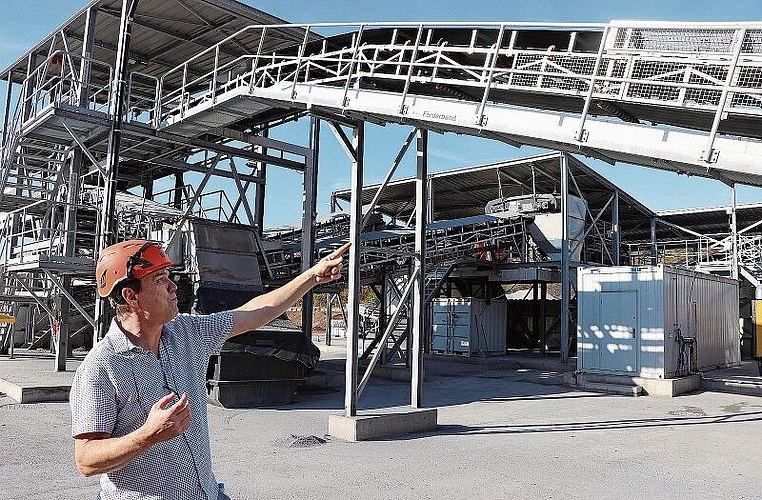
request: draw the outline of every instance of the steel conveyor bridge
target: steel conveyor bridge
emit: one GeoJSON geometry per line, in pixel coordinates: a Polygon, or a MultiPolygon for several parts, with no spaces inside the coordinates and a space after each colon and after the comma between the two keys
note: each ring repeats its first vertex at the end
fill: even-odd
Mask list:
{"type": "Polygon", "coordinates": [[[460,24],[454,23],[249,26],[166,73],[160,82],[154,125],[180,135],[194,136],[211,127],[224,127],[240,120],[271,116],[273,109],[288,109],[341,119],[402,123],[423,128],[482,136],[518,146],[524,144],[583,154],[610,162],[623,162],[722,180],[729,184],[762,185],[762,174],[756,165],[762,157],[762,24],[701,24],[614,21],[608,24],[460,24]],[[269,37],[284,29],[304,29],[304,41],[297,46],[271,52],[261,50],[269,37]],[[229,53],[243,38],[259,32],[259,44],[238,58],[217,64],[221,53],[229,53]],[[195,66],[214,59],[214,70],[196,77],[195,66]],[[312,32],[346,32],[316,39],[312,32]]]}
{"type": "MultiPolygon", "coordinates": [[[[426,239],[427,243],[426,262],[433,269],[464,261],[472,261],[475,256],[485,255],[489,252],[515,256],[519,254],[522,240],[526,233],[525,221],[532,218],[521,216],[506,217],[491,215],[481,215],[452,220],[437,221],[426,224],[426,239]]],[[[381,227],[364,232],[361,236],[362,246],[360,264],[364,281],[369,282],[380,277],[382,272],[406,271],[410,258],[414,256],[415,230],[411,227],[381,227]]],[[[262,254],[267,263],[262,266],[263,273],[270,273],[270,279],[286,280],[297,276],[301,265],[301,229],[273,235],[262,243],[268,248],[262,254]]],[[[349,233],[348,218],[344,213],[334,219],[320,223],[317,228],[318,236],[316,243],[319,251],[338,246],[345,242],[349,233]]]]}

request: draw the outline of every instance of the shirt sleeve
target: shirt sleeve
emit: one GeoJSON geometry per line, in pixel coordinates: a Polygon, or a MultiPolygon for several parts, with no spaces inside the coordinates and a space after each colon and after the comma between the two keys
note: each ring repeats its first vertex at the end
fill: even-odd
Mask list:
{"type": "Polygon", "coordinates": [[[206,358],[219,352],[232,331],[234,318],[234,313],[231,311],[222,311],[224,312],[214,313],[209,315],[191,316],[187,317],[196,323],[196,327],[199,343],[206,358]]]}
{"type": "Polygon", "coordinates": [[[106,373],[105,369],[92,362],[87,362],[82,364],[76,372],[70,393],[70,407],[72,418],[72,437],[87,433],[101,432],[113,434],[117,413],[116,390],[106,373]]]}

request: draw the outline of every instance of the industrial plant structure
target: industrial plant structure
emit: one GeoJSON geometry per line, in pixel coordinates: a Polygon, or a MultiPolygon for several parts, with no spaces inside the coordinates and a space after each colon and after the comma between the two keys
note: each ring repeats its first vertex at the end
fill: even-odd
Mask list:
{"type": "MultiPolygon", "coordinates": [[[[117,240],[139,237],[165,242],[185,309],[203,312],[237,305],[253,295],[279,285],[342,241],[350,241],[347,316],[347,412],[350,416],[375,364],[399,357],[412,368],[412,406],[421,405],[421,365],[423,352],[492,354],[511,345],[556,351],[565,362],[576,345],[577,270],[593,266],[652,266],[662,263],[742,280],[742,307],[748,319],[745,346],[752,345],[762,287],[762,212],[757,205],[735,206],[735,185],[762,186],[762,25],[616,22],[606,24],[446,23],[295,25],[230,0],[94,0],[0,73],[4,87],[0,168],[0,269],[2,313],[17,320],[0,327],[1,348],[53,346],[58,370],[64,369],[74,341],[86,347],[99,337],[109,315],[107,304],[95,300],[92,274],[98,250],[117,240]],[[657,214],[585,165],[583,156],[717,179],[729,187],[729,207],[657,214]],[[549,154],[433,174],[429,172],[428,133],[468,134],[517,146],[525,144],[549,149],[549,154]],[[506,305],[503,342],[479,344],[480,336],[434,335],[454,326],[442,298],[463,299],[467,311],[498,299],[518,283],[533,300],[530,307],[506,305]],[[267,173],[272,168],[287,168],[303,175],[303,220],[299,228],[264,228],[267,173]],[[330,130],[345,150],[351,169],[350,188],[332,193],[333,215],[321,219],[316,216],[321,131],[330,130]],[[381,185],[364,184],[365,124],[408,127],[409,132],[381,185]],[[306,146],[270,139],[271,130],[293,120],[311,121],[306,146]],[[395,170],[411,148],[416,153],[416,176],[395,179],[395,170]],[[380,306],[362,316],[358,298],[363,284],[373,290],[380,306]],[[362,321],[373,321],[372,341],[361,354],[358,341],[362,321]],[[359,357],[370,358],[368,372],[359,377],[359,357]],[[547,288],[557,289],[560,301],[549,305],[547,288]],[[186,182],[188,172],[203,174],[199,183],[186,182]],[[169,179],[172,187],[162,193],[156,188],[169,179]]],[[[312,295],[303,302],[302,330],[309,340],[312,329],[312,295]]],[[[337,294],[336,286],[314,292],[337,294]]]]}

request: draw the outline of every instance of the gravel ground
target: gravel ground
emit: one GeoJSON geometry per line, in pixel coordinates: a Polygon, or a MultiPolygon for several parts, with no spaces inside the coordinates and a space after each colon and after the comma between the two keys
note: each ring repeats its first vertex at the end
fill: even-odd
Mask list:
{"type": "MultiPolygon", "coordinates": [[[[226,491],[233,499],[318,498],[332,499],[449,498],[601,499],[680,498],[762,498],[762,398],[724,393],[702,392],[672,398],[607,396],[558,386],[559,373],[460,364],[448,371],[432,362],[424,390],[426,406],[439,408],[439,429],[435,432],[356,443],[343,442],[326,435],[329,414],[343,412],[343,394],[339,390],[300,395],[297,404],[267,409],[233,410],[209,407],[214,468],[219,481],[226,483],[226,491]]],[[[97,490],[97,478],[81,478],[73,464],[73,444],[70,438],[68,404],[62,403],[19,405],[6,397],[0,397],[0,456],[3,460],[0,488],[3,499],[91,499],[97,490]]],[[[409,384],[373,379],[360,400],[360,408],[370,411],[409,403],[409,384]]]]}

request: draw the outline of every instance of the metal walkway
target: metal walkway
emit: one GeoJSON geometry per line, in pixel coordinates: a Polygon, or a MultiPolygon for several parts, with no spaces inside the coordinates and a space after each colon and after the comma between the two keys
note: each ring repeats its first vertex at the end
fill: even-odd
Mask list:
{"type": "Polygon", "coordinates": [[[211,127],[223,127],[245,117],[269,116],[273,109],[305,110],[317,116],[326,115],[382,123],[391,122],[487,137],[516,145],[524,144],[580,153],[610,162],[618,161],[718,179],[729,184],[762,185],[762,175],[756,165],[762,157],[762,24],[686,24],[631,21],[599,25],[517,24],[398,24],[250,26],[163,75],[154,124],[180,135],[194,136],[211,127]],[[222,64],[202,76],[192,77],[194,65],[225,51],[253,32],[262,34],[250,54],[222,64]],[[261,50],[269,36],[284,28],[305,28],[305,40],[297,47],[271,52],[261,50]],[[311,32],[349,32],[316,41],[307,36],[311,32]]]}

